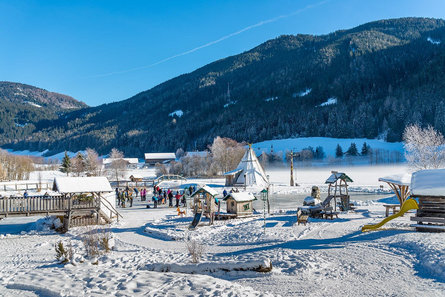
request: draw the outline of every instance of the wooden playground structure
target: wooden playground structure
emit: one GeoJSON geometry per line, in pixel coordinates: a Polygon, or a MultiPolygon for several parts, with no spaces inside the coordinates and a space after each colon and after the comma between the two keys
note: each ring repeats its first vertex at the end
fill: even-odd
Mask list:
{"type": "Polygon", "coordinates": [[[74,226],[91,225],[110,223],[115,217],[118,221],[121,216],[109,200],[104,197],[104,194],[113,192],[106,178],[88,178],[56,178],[52,189],[58,193],[54,195],[47,194],[24,197],[22,196],[0,197],[0,218],[44,215],[60,216],[65,231],[74,226]],[[85,179],[90,179],[87,184],[84,183],[85,179]]]}

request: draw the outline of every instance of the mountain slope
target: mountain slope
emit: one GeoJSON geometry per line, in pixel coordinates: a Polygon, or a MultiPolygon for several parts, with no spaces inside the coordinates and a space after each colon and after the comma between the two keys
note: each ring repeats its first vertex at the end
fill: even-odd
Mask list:
{"type": "Polygon", "coordinates": [[[62,118],[36,124],[38,131],[26,140],[10,142],[13,147],[37,149],[49,148],[55,151],[84,149],[90,145],[105,154],[113,147],[118,147],[131,155],[139,155],[145,151],[157,151],[174,150],[179,147],[186,149],[206,147],[217,135],[255,142],[268,139],[301,136],[356,137],[373,138],[384,135],[390,141],[400,140],[404,128],[408,123],[419,122],[433,125],[445,133],[445,21],[439,19],[403,18],[368,23],[349,30],[343,30],[321,36],[304,35],[282,36],[268,41],[249,51],[211,63],[190,73],[182,75],[123,101],[71,112],[62,118]]]}
{"type": "Polygon", "coordinates": [[[33,86],[11,82],[0,81],[0,142],[7,142],[13,140],[24,139],[36,131],[36,125],[53,120],[58,119],[61,114],[74,109],[86,108],[87,105],[74,99],[74,98],[64,95],[47,91],[33,86]]]}

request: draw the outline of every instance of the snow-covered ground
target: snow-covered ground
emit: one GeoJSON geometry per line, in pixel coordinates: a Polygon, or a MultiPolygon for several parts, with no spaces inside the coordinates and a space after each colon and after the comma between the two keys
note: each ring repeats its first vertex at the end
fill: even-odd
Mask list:
{"type": "MultiPolygon", "coordinates": [[[[361,197],[355,212],[340,212],[338,219],[330,220],[310,219],[306,226],[297,224],[296,208],[301,205],[299,200],[290,200],[291,195],[310,193],[302,190],[292,191],[299,188],[309,190],[312,185],[322,186],[330,172],[327,168],[308,169],[297,171],[297,180],[302,186],[290,188],[287,184],[289,177],[288,171],[268,172],[274,185],[275,198],[273,215],[267,216],[264,234],[262,213],[250,218],[215,222],[211,227],[205,219],[194,232],[187,229],[193,218],[189,209],[185,217],[178,217],[175,209],[162,206],[158,209],[146,208],[147,202],[136,201],[134,207],[119,209],[124,218],[108,227],[113,236],[115,244],[114,250],[99,257],[97,266],[84,256],[82,238],[91,228],[81,227],[73,228],[65,234],[58,234],[46,228],[37,217],[19,218],[8,218],[0,221],[0,296],[417,296],[442,296],[445,291],[445,242],[443,233],[419,233],[411,227],[410,214],[389,222],[381,231],[362,233],[361,226],[382,221],[385,210],[382,204],[392,199],[370,200],[361,197]],[[54,245],[60,240],[73,246],[76,252],[74,264],[60,265],[55,258],[54,245]],[[273,264],[273,272],[265,273],[250,271],[223,271],[217,267],[241,267],[268,260],[273,264]],[[200,265],[192,264],[186,246],[186,241],[197,240],[205,247],[200,265]]],[[[406,171],[406,166],[369,167],[333,168],[345,172],[354,180],[353,187],[365,189],[379,189],[378,177],[406,171]]],[[[222,179],[203,181],[222,184],[222,179]]]]}

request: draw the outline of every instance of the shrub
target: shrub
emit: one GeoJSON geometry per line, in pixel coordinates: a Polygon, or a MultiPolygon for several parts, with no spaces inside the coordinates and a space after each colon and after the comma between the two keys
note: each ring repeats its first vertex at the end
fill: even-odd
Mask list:
{"type": "Polygon", "coordinates": [[[205,249],[202,243],[199,242],[195,240],[191,240],[186,242],[186,246],[188,251],[191,258],[192,263],[199,263],[203,254],[205,249]]]}
{"type": "Polygon", "coordinates": [[[56,258],[60,263],[64,264],[72,262],[73,256],[74,254],[73,249],[71,243],[66,250],[63,243],[64,242],[60,241],[55,244],[56,258]]]}

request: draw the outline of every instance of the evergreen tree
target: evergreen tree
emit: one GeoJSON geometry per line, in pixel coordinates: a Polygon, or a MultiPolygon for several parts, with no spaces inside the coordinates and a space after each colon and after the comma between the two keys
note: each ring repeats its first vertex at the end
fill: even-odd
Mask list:
{"type": "Polygon", "coordinates": [[[361,150],[361,154],[362,156],[366,156],[368,155],[370,150],[370,146],[365,142],[364,142],[361,150]]]}
{"type": "Polygon", "coordinates": [[[346,152],[347,155],[350,156],[358,156],[358,151],[355,143],[351,143],[351,144],[347,151],[346,152]]]}
{"type": "Polygon", "coordinates": [[[71,160],[68,155],[66,151],[65,152],[65,153],[60,170],[62,172],[67,174],[67,177],[71,170],[71,160]]]}
{"type": "Polygon", "coordinates": [[[343,152],[343,151],[340,145],[338,144],[337,143],[336,152],[336,157],[338,158],[342,158],[344,153],[343,152]]]}
{"type": "Polygon", "coordinates": [[[77,176],[80,176],[82,172],[84,172],[86,168],[86,165],[85,158],[79,151],[76,156],[72,160],[72,171],[76,173],[77,176]]]}
{"type": "Polygon", "coordinates": [[[314,158],[317,159],[323,159],[325,158],[325,154],[324,150],[322,146],[317,146],[314,153],[314,158]]]}

